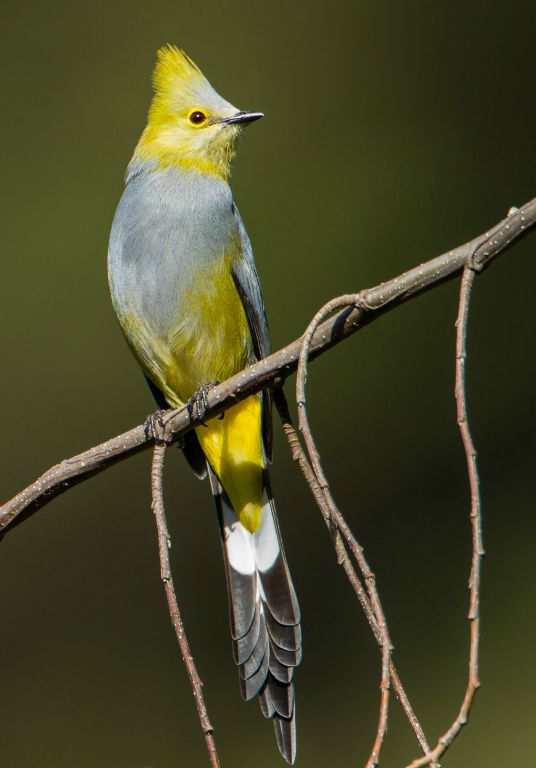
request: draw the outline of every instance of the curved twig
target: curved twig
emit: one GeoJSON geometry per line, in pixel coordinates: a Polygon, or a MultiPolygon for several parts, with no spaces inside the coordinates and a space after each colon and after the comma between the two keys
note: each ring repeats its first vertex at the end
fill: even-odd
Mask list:
{"type": "Polygon", "coordinates": [[[466,724],[477,691],[480,686],[479,675],[479,641],[480,619],[479,613],[480,571],[481,561],[484,554],[482,535],[481,502],[476,449],[471,436],[467,413],[465,378],[466,344],[468,312],[475,273],[470,261],[464,270],[461,283],[458,316],[456,324],[456,366],[455,395],[457,407],[457,419],[466,456],[471,498],[470,518],[472,537],[472,550],[471,567],[469,580],[470,602],[468,617],[470,624],[470,640],[468,681],[463,701],[458,714],[451,726],[439,739],[435,748],[423,757],[414,760],[407,768],[420,768],[440,759],[466,724]]]}
{"type": "MultiPolygon", "coordinates": [[[[303,449],[298,434],[293,425],[288,408],[287,402],[282,389],[277,389],[274,393],[274,401],[280,416],[284,432],[290,447],[293,459],[298,463],[308,485],[323,516],[331,536],[337,556],[338,562],[343,568],[350,583],[362,607],[378,645],[382,648],[382,636],[379,629],[377,620],[368,595],[359,578],[353,566],[348,552],[338,530],[332,522],[329,509],[321,488],[303,449]]],[[[391,658],[389,667],[392,685],[398,699],[414,732],[422,751],[426,754],[430,752],[430,747],[420,723],[411,705],[394,664],[391,658]]]]}
{"type": "Polygon", "coordinates": [[[165,445],[156,444],[154,448],[151,472],[152,510],[154,514],[157,528],[161,578],[164,585],[170,616],[191,685],[201,727],[212,768],[219,768],[220,764],[213,734],[213,728],[209,719],[202,691],[202,682],[199,676],[190,650],[176,596],[171,570],[169,555],[169,550],[171,546],[171,539],[168,531],[163,496],[163,488],[162,477],[165,453],[165,445]]]}
{"type": "MultiPolygon", "coordinates": [[[[389,310],[460,273],[470,259],[475,271],[483,271],[496,256],[536,225],[536,198],[511,214],[490,230],[467,243],[408,271],[376,287],[362,291],[359,295],[360,300],[352,310],[343,310],[321,324],[312,337],[309,350],[309,359],[313,359],[389,310]]],[[[26,517],[69,488],[115,463],[151,446],[153,441],[141,425],[54,466],[0,508],[0,532],[4,530],[20,516],[26,517]]],[[[297,368],[302,339],[297,339],[290,344],[212,389],[207,396],[208,407],[204,418],[216,416],[240,400],[287,377],[297,368]]],[[[177,440],[186,432],[197,424],[184,408],[169,412],[164,418],[167,438],[170,442],[177,440]]]]}
{"type": "Polygon", "coordinates": [[[376,619],[382,656],[380,711],[376,735],[370,755],[365,768],[376,768],[388,723],[389,694],[391,682],[390,667],[392,647],[384,613],[376,586],[375,577],[368,564],[362,546],[358,543],[333,499],[320,459],[307,416],[305,387],[306,383],[308,354],[311,341],[319,325],[331,314],[342,307],[350,309],[361,306],[362,298],[357,294],[349,294],[332,300],[324,305],[315,315],[307,328],[302,340],[299,357],[296,384],[296,398],[298,409],[298,422],[311,463],[312,468],[326,502],[331,521],[342,535],[350,549],[357,563],[367,590],[373,612],[376,619]]]}

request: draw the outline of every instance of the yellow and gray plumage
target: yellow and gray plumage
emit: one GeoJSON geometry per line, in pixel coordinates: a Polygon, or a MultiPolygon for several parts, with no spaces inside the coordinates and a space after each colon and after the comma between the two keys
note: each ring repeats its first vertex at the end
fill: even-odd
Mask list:
{"type": "MultiPolygon", "coordinates": [[[[243,125],[263,115],[240,111],[220,97],[185,53],[169,45],[159,51],[154,76],[155,92],[147,123],[128,169],[125,188],[113,222],[109,251],[109,278],[114,306],[126,338],[139,361],[160,407],[182,405],[207,383],[225,379],[269,353],[270,349],[262,295],[247,234],[233,200],[228,181],[231,160],[243,125]]],[[[250,397],[227,411],[222,419],[214,419],[187,435],[184,451],[190,464],[199,477],[209,477],[219,517],[228,585],[233,649],[244,699],[259,695],[262,713],[273,721],[279,749],[288,762],[294,763],[296,750],[293,674],[301,659],[301,634],[299,609],[283,551],[267,470],[271,447],[271,422],[269,394],[250,397]]]]}

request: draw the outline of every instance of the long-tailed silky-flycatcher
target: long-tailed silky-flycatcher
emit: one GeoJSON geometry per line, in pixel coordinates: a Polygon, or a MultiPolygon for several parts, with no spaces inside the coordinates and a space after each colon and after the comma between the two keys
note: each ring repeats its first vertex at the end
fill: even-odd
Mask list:
{"type": "MultiPolygon", "coordinates": [[[[146,125],[127,170],[125,190],[114,217],[109,249],[109,277],[114,307],[130,347],[139,361],[160,407],[180,407],[213,380],[224,380],[270,352],[263,300],[249,240],[228,184],[231,163],[243,126],[263,116],[258,112],[239,111],[216,93],[195,64],[179,49],[170,46],[160,49],[154,75],[154,95],[146,125]]],[[[267,472],[271,453],[271,418],[269,393],[249,397],[185,436],[184,455],[199,477],[209,477],[218,513],[227,576],[234,657],[239,667],[241,695],[248,700],[258,694],[263,715],[273,720],[279,749],[288,762],[294,763],[296,750],[293,673],[301,658],[301,637],[299,609],[283,549],[267,472]]]]}

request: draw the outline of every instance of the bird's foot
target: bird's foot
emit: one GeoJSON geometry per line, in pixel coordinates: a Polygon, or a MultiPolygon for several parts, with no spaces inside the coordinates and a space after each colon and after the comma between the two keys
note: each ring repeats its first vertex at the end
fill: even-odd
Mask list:
{"type": "Polygon", "coordinates": [[[144,424],[144,429],[147,439],[153,440],[156,445],[171,445],[173,441],[169,437],[166,431],[166,427],[163,416],[168,412],[165,409],[161,410],[159,409],[148,416],[144,424]]]}
{"type": "MultiPolygon", "coordinates": [[[[208,398],[207,396],[211,389],[220,384],[220,381],[215,380],[199,387],[189,399],[186,404],[191,419],[199,420],[203,426],[207,426],[204,422],[206,413],[209,407],[208,398]]],[[[219,417],[222,418],[223,414],[219,417]]]]}

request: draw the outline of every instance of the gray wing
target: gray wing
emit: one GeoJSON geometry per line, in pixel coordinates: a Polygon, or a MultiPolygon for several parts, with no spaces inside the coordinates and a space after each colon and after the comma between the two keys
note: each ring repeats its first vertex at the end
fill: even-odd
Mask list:
{"type": "MultiPolygon", "coordinates": [[[[263,298],[259,280],[254,260],[250,241],[239,213],[233,203],[233,209],[243,246],[242,257],[233,265],[232,272],[234,281],[245,311],[253,341],[256,357],[260,359],[270,355],[271,349],[263,298]]],[[[269,392],[263,392],[263,435],[265,448],[267,456],[270,461],[272,456],[272,431],[271,398],[269,392]]]]}

